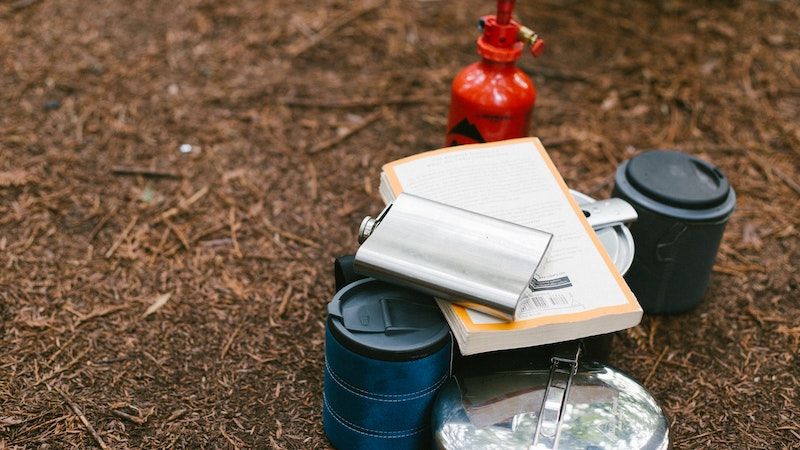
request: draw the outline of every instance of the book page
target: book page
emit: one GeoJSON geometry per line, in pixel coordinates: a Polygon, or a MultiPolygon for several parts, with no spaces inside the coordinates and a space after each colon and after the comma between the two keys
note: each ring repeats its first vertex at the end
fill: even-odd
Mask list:
{"type": "MultiPolygon", "coordinates": [[[[552,233],[554,237],[547,258],[537,271],[532,284],[518,307],[517,321],[586,311],[629,304],[629,299],[609,266],[586,230],[582,214],[567,198],[561,185],[532,139],[506,142],[496,146],[486,144],[463,150],[451,149],[424,154],[384,166],[394,195],[403,191],[483,214],[552,233]]],[[[474,323],[497,323],[499,319],[471,310],[466,310],[474,323]]]]}

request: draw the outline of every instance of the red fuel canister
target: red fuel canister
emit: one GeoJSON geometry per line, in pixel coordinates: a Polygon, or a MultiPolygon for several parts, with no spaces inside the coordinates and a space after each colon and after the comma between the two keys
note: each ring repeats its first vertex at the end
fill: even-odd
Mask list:
{"type": "Polygon", "coordinates": [[[514,0],[497,0],[497,15],[482,17],[479,23],[482,33],[477,42],[477,49],[481,60],[463,69],[455,78],[452,84],[446,143],[450,146],[495,141],[528,136],[530,120],[536,96],[535,86],[532,81],[515,63],[522,53],[525,43],[530,43],[530,51],[535,57],[542,53],[544,43],[534,31],[511,19],[514,0]]]}

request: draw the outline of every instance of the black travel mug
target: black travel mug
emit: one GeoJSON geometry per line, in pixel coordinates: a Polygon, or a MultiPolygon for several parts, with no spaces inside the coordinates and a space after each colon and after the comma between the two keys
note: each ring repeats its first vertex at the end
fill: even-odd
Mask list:
{"type": "Polygon", "coordinates": [[[716,167],[696,157],[676,151],[656,150],[643,153],[622,163],[617,169],[613,196],[627,200],[637,211],[639,218],[630,228],[636,246],[633,263],[625,278],[646,314],[672,314],[688,311],[700,302],[708,285],[712,269],[726,224],[734,210],[736,201],[735,193],[724,174],[716,167]]]}

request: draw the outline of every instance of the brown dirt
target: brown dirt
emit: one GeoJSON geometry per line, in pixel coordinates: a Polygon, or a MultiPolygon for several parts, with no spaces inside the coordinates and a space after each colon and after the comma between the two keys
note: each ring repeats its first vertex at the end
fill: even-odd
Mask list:
{"type": "MultiPolygon", "coordinates": [[[[324,306],[332,294],[331,257],[354,250],[357,220],[381,208],[376,188],[381,163],[442,145],[449,81],[458,69],[474,60],[475,15],[493,10],[491,2],[388,1],[373,10],[358,2],[210,1],[17,0],[0,3],[0,339],[0,448],[94,447],[100,438],[111,448],[206,447],[312,448],[326,445],[320,422],[324,306]],[[124,175],[115,166],[159,169],[169,176],[124,175]],[[172,294],[159,310],[142,317],[160,294],[172,294]],[[196,147],[187,155],[177,150],[184,142],[196,147]]],[[[577,2],[552,0],[518,5],[518,17],[533,23],[550,44],[545,58],[523,61],[540,88],[534,126],[570,185],[599,197],[609,193],[616,163],[644,149],[669,146],[698,154],[722,167],[738,191],[738,208],[728,227],[709,292],[700,308],[682,316],[650,318],[615,341],[614,362],[648,386],[671,415],[676,448],[799,448],[800,230],[800,6],[795,2],[577,2]]]]}

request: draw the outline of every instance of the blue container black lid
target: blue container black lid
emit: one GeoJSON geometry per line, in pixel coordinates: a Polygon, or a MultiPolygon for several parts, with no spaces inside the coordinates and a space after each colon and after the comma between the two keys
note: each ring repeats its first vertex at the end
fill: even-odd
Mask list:
{"type": "Polygon", "coordinates": [[[436,303],[434,298],[410,289],[368,278],[353,282],[340,290],[328,305],[328,324],[332,334],[340,344],[355,352],[371,358],[393,361],[403,361],[421,358],[434,353],[449,341],[449,328],[436,303]]]}
{"type": "Polygon", "coordinates": [[[735,206],[735,193],[724,174],[713,165],[696,157],[681,152],[664,150],[654,150],[639,155],[621,164],[616,173],[616,187],[634,202],[653,211],[667,216],[690,221],[715,221],[728,218],[735,206]]]}

